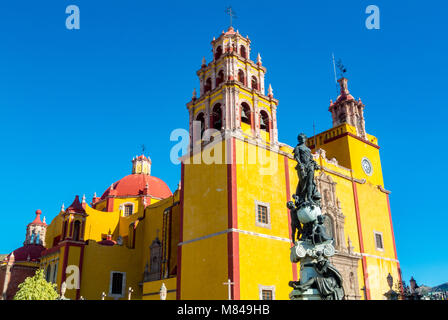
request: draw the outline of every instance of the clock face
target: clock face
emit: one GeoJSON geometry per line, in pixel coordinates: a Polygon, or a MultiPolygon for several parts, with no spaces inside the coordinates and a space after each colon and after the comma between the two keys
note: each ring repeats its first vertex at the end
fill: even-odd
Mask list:
{"type": "Polygon", "coordinates": [[[361,162],[362,167],[364,172],[368,175],[371,176],[373,172],[373,168],[371,163],[369,159],[364,157],[361,162]]]}

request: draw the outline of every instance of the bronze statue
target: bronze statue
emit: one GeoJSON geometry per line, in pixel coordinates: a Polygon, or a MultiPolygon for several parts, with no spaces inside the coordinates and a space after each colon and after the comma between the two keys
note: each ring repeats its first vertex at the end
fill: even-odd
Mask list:
{"type": "Polygon", "coordinates": [[[292,246],[290,258],[292,263],[301,262],[300,281],[292,281],[288,284],[295,289],[290,294],[291,300],[301,300],[318,296],[322,299],[330,300],[344,300],[344,290],[342,284],[342,276],[334,266],[327,259],[335,254],[332,237],[328,235],[324,222],[326,217],[322,215],[321,206],[321,197],[314,179],[314,173],[321,168],[314,160],[310,150],[306,145],[306,136],[302,132],[298,137],[298,143],[293,152],[294,158],[297,162],[296,168],[299,180],[296,191],[293,197],[294,201],[287,202],[287,206],[290,210],[293,247],[292,246]],[[297,230],[297,242],[295,242],[296,236],[297,230]],[[315,290],[308,291],[311,288],[315,290]]]}
{"type": "Polygon", "coordinates": [[[321,196],[317,189],[314,179],[314,171],[320,169],[320,167],[314,160],[310,150],[305,144],[307,139],[305,134],[302,133],[298,135],[298,143],[294,150],[294,158],[298,163],[295,168],[297,171],[299,179],[299,182],[297,186],[296,193],[299,199],[299,206],[309,204],[312,206],[320,206],[321,196]]]}
{"type": "Polygon", "coordinates": [[[326,217],[322,215],[319,215],[314,223],[311,236],[312,243],[316,245],[324,242],[329,240],[333,240],[333,238],[328,235],[326,231],[326,229],[324,225],[324,221],[326,217]]]}
{"type": "Polygon", "coordinates": [[[313,262],[312,264],[306,264],[305,266],[313,267],[318,275],[309,279],[309,280],[302,284],[300,284],[300,281],[290,281],[289,285],[295,289],[303,292],[311,288],[317,289],[324,300],[342,300],[345,295],[342,283],[343,282],[342,277],[338,270],[330,263],[328,259],[324,258],[321,252],[317,252],[317,262],[313,262]]]}
{"type": "MultiPolygon", "coordinates": [[[[298,209],[296,205],[293,201],[287,201],[287,206],[290,211],[291,223],[291,236],[293,244],[296,240],[299,241],[303,231],[301,224],[298,218],[297,211],[298,209]],[[297,238],[296,235],[296,230],[297,232],[297,238]]],[[[297,196],[293,194],[293,199],[294,197],[296,204],[297,202],[297,196]]]]}

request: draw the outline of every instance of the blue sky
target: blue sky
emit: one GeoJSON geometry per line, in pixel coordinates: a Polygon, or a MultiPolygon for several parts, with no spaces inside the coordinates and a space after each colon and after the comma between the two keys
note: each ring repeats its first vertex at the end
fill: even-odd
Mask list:
{"type": "Polygon", "coordinates": [[[58,213],[62,203],[69,205],[76,194],[86,194],[89,201],[95,191],[100,195],[113,182],[130,173],[132,157],[139,154],[143,143],[153,163],[152,174],[161,177],[174,190],[180,178],[180,167],[171,163],[168,155],[174,143],[168,140],[172,129],[187,128],[188,116],[185,105],[191,97],[192,90],[199,87],[195,71],[200,68],[202,57],[211,60],[210,41],[228,27],[229,22],[224,10],[230,3],[239,16],[233,24],[244,35],[248,34],[252,42],[252,60],[259,51],[268,70],[266,82],[272,84],[276,98],[280,100],[278,111],[279,140],[294,145],[297,132],[303,131],[311,135],[314,121],[318,132],[331,128],[331,116],[328,110],[329,100],[336,98],[331,53],[342,59],[348,69],[349,89],[356,98],[361,97],[365,106],[366,130],[379,138],[385,186],[392,191],[391,204],[398,253],[406,281],[413,275],[420,284],[435,285],[448,281],[448,260],[445,231],[448,219],[444,204],[447,176],[444,161],[448,157],[444,130],[447,117],[446,77],[448,67],[445,17],[448,5],[439,1],[350,1],[174,1],[152,2],[142,0],[128,1],[48,0],[44,4],[33,1],[0,2],[0,151],[0,202],[0,253],[7,253],[23,244],[26,224],[34,219],[34,210],[41,209],[49,222],[58,213]],[[65,8],[72,4],[78,5],[81,12],[81,30],[67,30],[65,8]],[[365,9],[372,3],[381,9],[381,30],[367,30],[365,9]]]}

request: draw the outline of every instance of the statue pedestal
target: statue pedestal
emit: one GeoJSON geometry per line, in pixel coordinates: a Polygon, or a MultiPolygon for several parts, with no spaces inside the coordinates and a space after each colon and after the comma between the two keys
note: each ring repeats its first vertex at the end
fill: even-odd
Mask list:
{"type": "Polygon", "coordinates": [[[309,289],[303,292],[295,289],[289,295],[290,300],[322,300],[320,295],[317,289],[309,289]]]}

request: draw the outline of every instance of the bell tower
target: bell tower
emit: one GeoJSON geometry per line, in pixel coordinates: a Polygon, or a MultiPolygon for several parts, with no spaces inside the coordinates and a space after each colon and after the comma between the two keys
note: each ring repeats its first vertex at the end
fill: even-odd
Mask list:
{"type": "Polygon", "coordinates": [[[272,87],[269,86],[268,95],[265,95],[265,75],[267,70],[262,64],[261,57],[258,53],[256,63],[250,59],[251,51],[251,42],[248,37],[244,37],[231,27],[217,38],[211,41],[213,58],[208,64],[203,57],[201,68],[197,72],[200,89],[198,98],[195,88],[191,101],[186,105],[189,112],[190,142],[190,148],[201,138],[205,130],[212,129],[225,133],[233,133],[274,146],[278,146],[277,123],[277,110],[278,100],[274,99],[272,87]],[[196,127],[193,126],[196,120],[196,127]]]}
{"type": "Polygon", "coordinates": [[[45,241],[46,231],[47,225],[44,217],[44,221],[41,221],[40,217],[42,212],[40,211],[42,210],[36,210],[36,216],[34,220],[30,223],[27,225],[26,234],[26,238],[24,242],[24,245],[30,245],[32,244],[46,246],[45,241]]]}
{"type": "Polygon", "coordinates": [[[350,93],[347,84],[349,79],[343,78],[339,79],[338,82],[340,86],[340,94],[335,103],[331,102],[329,110],[331,112],[333,121],[333,128],[338,126],[344,123],[346,123],[356,128],[357,134],[360,138],[367,139],[365,127],[364,112],[364,105],[359,98],[358,102],[350,93]]]}
{"type": "Polygon", "coordinates": [[[142,155],[137,157],[137,155],[132,161],[133,165],[132,170],[132,174],[143,174],[150,175],[151,173],[151,159],[142,154],[142,155]]]}
{"type": "MultiPolygon", "coordinates": [[[[287,227],[280,230],[277,226],[289,226],[284,201],[287,191],[280,186],[285,183],[284,160],[279,154],[285,146],[278,143],[277,126],[277,111],[278,101],[274,97],[272,85],[265,85],[265,77],[267,69],[263,66],[260,54],[251,53],[251,41],[232,27],[211,42],[212,59],[209,63],[203,59],[201,68],[196,72],[199,79],[199,91],[194,90],[192,98],[187,104],[189,114],[190,150],[182,157],[181,182],[181,227],[178,251],[177,299],[199,299],[205,296],[209,299],[249,299],[259,295],[262,286],[275,282],[287,284],[286,274],[291,273],[291,265],[287,263],[276,271],[271,280],[255,273],[246,259],[245,252],[254,246],[265,245],[274,251],[288,251],[287,227]],[[271,244],[255,241],[260,234],[259,239],[275,238],[271,244]],[[229,280],[231,284],[226,288],[223,283],[229,280]],[[271,208],[273,228],[270,223],[271,208]],[[256,57],[254,62],[251,55],[256,57]]],[[[257,256],[260,265],[275,265],[277,261],[266,261],[257,256]]],[[[287,295],[281,288],[277,293],[287,295]]]]}

